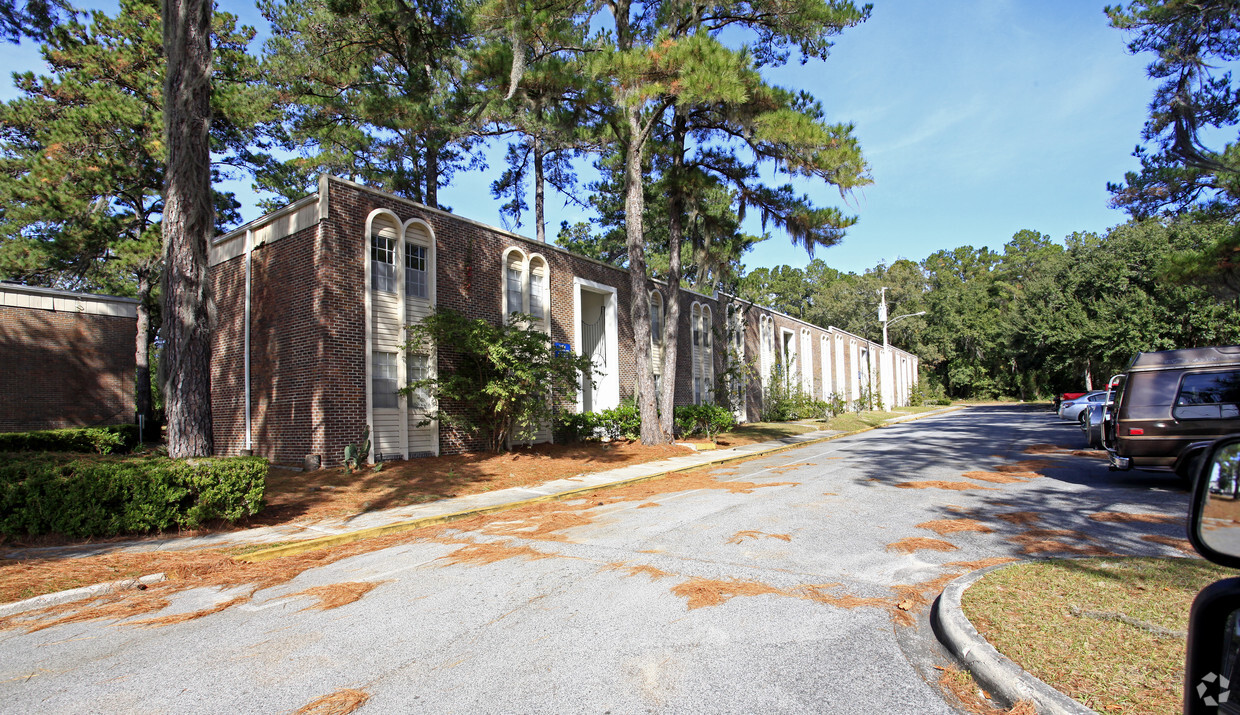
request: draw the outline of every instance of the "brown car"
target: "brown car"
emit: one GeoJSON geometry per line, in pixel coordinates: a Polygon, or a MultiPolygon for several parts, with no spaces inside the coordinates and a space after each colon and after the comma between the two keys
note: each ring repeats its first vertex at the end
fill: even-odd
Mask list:
{"type": "Polygon", "coordinates": [[[1112,470],[1173,471],[1187,481],[1192,479],[1195,465],[1211,441],[1231,433],[1240,432],[1240,346],[1226,346],[1139,353],[1120,382],[1104,431],[1104,444],[1109,454],[1112,470]]]}

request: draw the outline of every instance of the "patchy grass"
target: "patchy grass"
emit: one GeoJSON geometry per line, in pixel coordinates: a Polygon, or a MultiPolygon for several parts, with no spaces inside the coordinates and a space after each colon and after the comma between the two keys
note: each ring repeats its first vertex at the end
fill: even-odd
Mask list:
{"type": "Polygon", "coordinates": [[[1099,712],[1162,713],[1180,712],[1185,641],[1183,635],[1191,602],[1199,590],[1213,581],[1232,575],[1231,571],[1196,558],[1115,558],[1059,559],[1017,565],[991,573],[964,593],[963,609],[980,633],[1002,653],[1049,684],[1099,712]]]}
{"type": "Polygon", "coordinates": [[[720,434],[716,440],[719,446],[725,448],[776,440],[821,429],[819,426],[793,422],[755,422],[740,425],[731,431],[720,434]]]}
{"type": "Polygon", "coordinates": [[[847,413],[836,416],[825,421],[825,429],[836,430],[850,432],[879,426],[889,419],[907,414],[902,412],[874,411],[867,411],[860,413],[847,413]]]}

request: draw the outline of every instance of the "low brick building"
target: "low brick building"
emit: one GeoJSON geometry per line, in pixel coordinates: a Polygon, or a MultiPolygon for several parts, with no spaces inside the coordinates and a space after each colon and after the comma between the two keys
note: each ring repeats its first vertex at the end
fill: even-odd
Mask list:
{"type": "Polygon", "coordinates": [[[77,293],[0,282],[0,432],[133,423],[135,414],[134,391],[137,300],[77,293]]]}
{"type": "MultiPolygon", "coordinates": [[[[404,328],[436,308],[449,308],[496,324],[515,311],[532,314],[553,340],[596,359],[595,386],[584,380],[576,403],[580,411],[606,410],[632,394],[636,382],[628,271],[343,179],[321,177],[318,192],[214,240],[210,252],[211,275],[218,314],[212,361],[212,403],[216,451],[228,455],[247,448],[278,463],[300,463],[306,455],[319,455],[325,464],[339,464],[343,449],[369,424],[373,437],[372,459],[404,458],[476,450],[481,444],[447,425],[419,425],[424,407],[396,394],[397,387],[438,369],[437,357],[403,354],[404,328]]],[[[856,400],[871,390],[888,405],[906,403],[917,374],[917,357],[835,329],[824,329],[724,294],[706,296],[682,289],[676,402],[682,404],[711,401],[730,354],[754,373],[743,385],[729,385],[739,395],[737,418],[753,421],[761,412],[764,384],[781,375],[814,397],[856,400]]],[[[666,314],[660,295],[645,295],[657,317],[666,314]]]]}

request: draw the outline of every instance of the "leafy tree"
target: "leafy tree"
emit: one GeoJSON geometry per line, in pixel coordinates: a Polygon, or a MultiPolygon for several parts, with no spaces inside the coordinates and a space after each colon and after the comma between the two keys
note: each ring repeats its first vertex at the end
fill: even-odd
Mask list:
{"type": "Polygon", "coordinates": [[[481,433],[491,451],[501,452],[510,442],[531,441],[539,430],[552,424],[555,408],[575,400],[581,374],[592,374],[591,357],[555,350],[547,333],[526,329],[530,316],[513,315],[505,325],[494,325],[483,320],[470,319],[458,312],[441,309],[409,328],[406,353],[437,354],[440,374],[410,383],[404,393],[435,400],[439,406],[425,417],[454,425],[470,433],[481,433]]]}
{"type": "MultiPolygon", "coordinates": [[[[17,74],[14,81],[22,95],[0,108],[0,275],[36,285],[99,291],[138,298],[136,408],[149,418],[151,405],[149,350],[160,322],[159,288],[162,254],[159,223],[163,210],[165,155],[162,97],[165,65],[159,8],[153,0],[123,0],[115,17],[94,11],[89,26],[73,19],[51,30],[42,51],[50,75],[17,74]]],[[[254,30],[236,27],[233,16],[217,12],[213,25],[217,49],[214,73],[223,80],[211,89],[215,114],[211,129],[216,155],[213,173],[244,164],[256,128],[270,108],[264,92],[254,85],[258,65],[245,51],[254,30]]],[[[230,195],[217,195],[216,204],[217,229],[237,220],[236,203],[230,195]]]]}
{"type": "Polygon", "coordinates": [[[1227,66],[1240,57],[1240,14],[1231,0],[1202,0],[1194,3],[1180,0],[1134,0],[1126,5],[1106,7],[1112,26],[1133,34],[1128,50],[1133,53],[1152,52],[1158,57],[1146,68],[1150,76],[1159,82],[1141,138],[1153,146],[1137,148],[1136,156],[1142,160],[1142,173],[1128,173],[1125,185],[1112,185],[1116,204],[1129,209],[1137,217],[1147,216],[1168,205],[1183,208],[1200,203],[1233,216],[1240,208],[1240,174],[1240,150],[1233,141],[1212,149],[1206,145],[1205,135],[1212,130],[1234,127],[1239,119],[1240,91],[1227,66]]]}
{"type": "MultiPolygon", "coordinates": [[[[1157,58],[1146,68],[1150,77],[1160,82],[1150,106],[1150,115],[1135,154],[1142,164],[1140,172],[1128,172],[1123,183],[1107,185],[1113,193],[1112,205],[1126,209],[1137,220],[1164,212],[1198,211],[1233,224],[1240,213],[1240,145],[1229,140],[1210,146],[1213,136],[1230,137],[1240,119],[1240,87],[1230,67],[1240,56],[1240,12],[1233,0],[1134,0],[1125,6],[1106,7],[1112,25],[1133,35],[1128,47],[1131,53],[1152,52],[1157,58]]],[[[1219,232],[1207,245],[1188,253],[1170,257],[1161,270],[1170,279],[1200,282],[1227,296],[1240,296],[1240,229],[1219,232]]]]}
{"type": "Polygon", "coordinates": [[[454,0],[263,0],[258,7],[271,24],[271,36],[266,45],[264,69],[285,100],[281,108],[287,118],[276,135],[285,147],[302,155],[283,162],[270,161],[259,174],[259,186],[278,195],[277,204],[306,195],[321,172],[342,175],[437,208],[439,191],[457,171],[480,165],[471,152],[476,142],[477,96],[467,82],[464,51],[472,41],[464,6],[454,0]]]}
{"type": "Polygon", "coordinates": [[[492,184],[492,195],[509,199],[501,208],[501,219],[518,227],[527,208],[527,184],[532,184],[535,233],[538,240],[546,242],[545,205],[546,185],[550,185],[568,200],[582,204],[576,197],[576,176],[570,161],[593,140],[584,118],[587,102],[582,95],[587,89],[586,79],[576,72],[564,49],[584,46],[588,29],[575,16],[563,13],[561,3],[544,1],[488,0],[472,13],[474,33],[481,39],[469,59],[476,75],[487,79],[484,119],[487,134],[514,134],[521,137],[509,144],[506,156],[507,169],[492,184]],[[506,74],[506,81],[497,81],[506,74]]]}
{"type": "MultiPolygon", "coordinates": [[[[737,190],[739,207],[756,206],[806,248],[839,240],[839,212],[813,208],[793,194],[791,187],[768,188],[756,181],[758,164],[769,162],[789,173],[819,179],[846,189],[861,183],[864,166],[849,128],[826,126],[808,98],[768,86],[759,75],[760,66],[784,63],[795,49],[805,59],[825,59],[832,36],[864,19],[868,11],[843,0],[800,0],[790,3],[726,3],[710,6],[687,6],[675,3],[643,4],[614,0],[595,6],[582,4],[576,11],[595,32],[590,52],[580,53],[585,73],[593,81],[592,112],[598,117],[607,152],[615,152],[622,184],[625,249],[632,295],[645,295],[649,285],[646,197],[651,154],[659,156],[657,144],[665,140],[668,236],[665,345],[676,346],[678,300],[674,301],[681,277],[681,247],[691,202],[713,183],[700,180],[714,173],[713,184],[737,190]],[[686,139],[693,130],[700,132],[706,145],[720,139],[726,146],[695,150],[701,159],[696,171],[690,171],[686,139]],[[733,39],[737,30],[752,33],[756,50],[730,48],[721,38],[733,39]],[[745,161],[736,156],[742,146],[756,158],[745,161]],[[695,110],[704,121],[692,121],[695,110]]],[[[659,423],[649,362],[650,316],[646,300],[631,301],[638,377],[637,386],[644,444],[661,443],[672,439],[671,409],[659,423]]],[[[675,349],[665,350],[665,370],[675,370],[675,349]]],[[[664,388],[663,403],[670,407],[671,385],[664,388]]]]}
{"type": "Polygon", "coordinates": [[[70,4],[61,0],[0,0],[0,40],[18,44],[23,36],[39,39],[45,38],[55,26],[75,13],[70,4]]]}

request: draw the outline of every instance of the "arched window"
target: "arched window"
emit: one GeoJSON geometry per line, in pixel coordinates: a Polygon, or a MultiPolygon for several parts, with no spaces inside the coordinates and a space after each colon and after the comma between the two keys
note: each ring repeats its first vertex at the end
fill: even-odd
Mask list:
{"type": "Polygon", "coordinates": [[[536,322],[535,326],[545,330],[549,330],[550,300],[550,273],[548,264],[545,258],[538,254],[527,256],[520,248],[512,247],[505,251],[503,258],[503,312],[506,316],[515,313],[520,313],[532,316],[536,322]]]}
{"type": "Polygon", "coordinates": [[[505,315],[525,312],[525,306],[524,302],[526,275],[526,257],[520,249],[510,248],[504,255],[504,292],[505,302],[503,310],[505,315]]]}
{"type": "Polygon", "coordinates": [[[542,256],[534,255],[529,260],[529,284],[528,313],[538,320],[546,320],[549,306],[549,273],[546,261],[542,256]]]}
{"type": "Polygon", "coordinates": [[[651,334],[651,340],[653,345],[660,346],[663,344],[664,331],[664,312],[662,295],[658,290],[650,291],[649,299],[651,334]]]}
{"type": "Polygon", "coordinates": [[[690,316],[692,335],[692,353],[693,397],[695,405],[713,402],[713,384],[712,313],[709,306],[695,302],[691,306],[690,316]]]}

